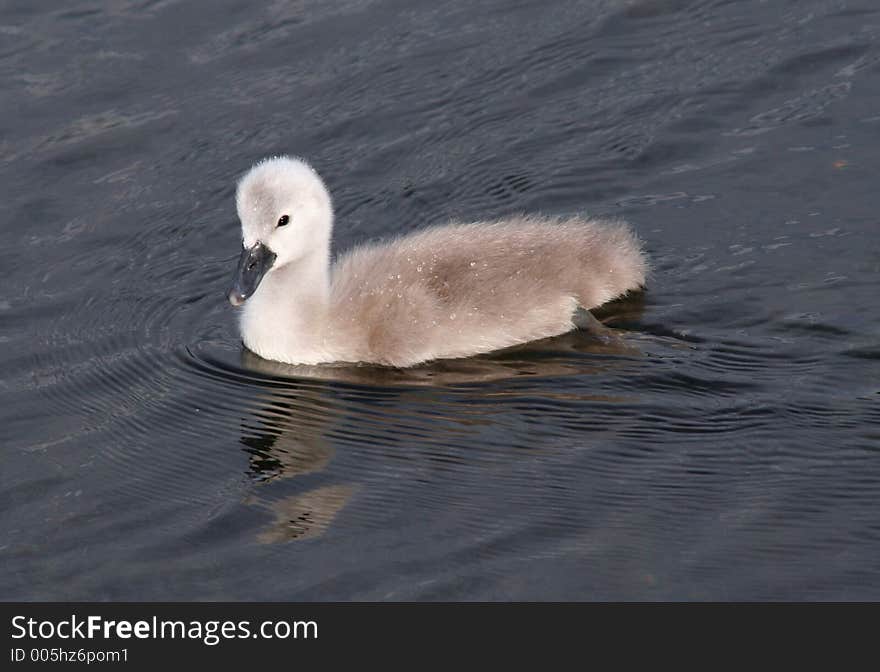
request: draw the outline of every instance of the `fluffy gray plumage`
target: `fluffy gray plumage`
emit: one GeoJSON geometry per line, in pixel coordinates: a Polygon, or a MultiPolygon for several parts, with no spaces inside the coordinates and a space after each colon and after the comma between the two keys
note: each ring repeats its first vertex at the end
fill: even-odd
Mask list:
{"type": "Polygon", "coordinates": [[[644,285],[647,266],[640,242],[624,222],[591,219],[520,216],[497,221],[437,226],[385,242],[365,245],[342,254],[331,267],[328,257],[333,214],[329,196],[318,175],[301,160],[282,157],[258,163],[239,183],[237,200],[244,245],[265,244],[277,257],[243,310],[241,326],[244,345],[263,357],[288,363],[367,362],[403,367],[434,359],[465,357],[567,332],[574,328],[572,320],[578,306],[589,310],[644,285]],[[289,214],[290,224],[277,228],[280,216],[289,214]]]}

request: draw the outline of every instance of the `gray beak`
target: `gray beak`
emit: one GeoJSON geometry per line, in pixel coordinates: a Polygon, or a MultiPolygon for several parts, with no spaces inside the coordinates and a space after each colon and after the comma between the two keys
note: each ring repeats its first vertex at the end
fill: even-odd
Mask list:
{"type": "Polygon", "coordinates": [[[252,247],[244,249],[241,255],[233,284],[228,294],[228,300],[234,306],[240,306],[256,291],[264,275],[272,266],[277,256],[263,244],[259,242],[252,247]]]}

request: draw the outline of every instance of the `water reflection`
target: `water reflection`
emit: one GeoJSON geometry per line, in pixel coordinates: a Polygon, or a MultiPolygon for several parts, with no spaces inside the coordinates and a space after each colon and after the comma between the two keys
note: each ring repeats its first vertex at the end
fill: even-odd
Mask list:
{"type": "Polygon", "coordinates": [[[274,393],[264,398],[264,405],[261,409],[242,421],[242,433],[241,442],[249,456],[251,477],[262,484],[283,478],[290,478],[324,469],[333,456],[333,447],[324,439],[324,432],[331,419],[327,409],[321,405],[320,391],[304,388],[294,390],[274,393]]]}
{"type": "Polygon", "coordinates": [[[263,543],[275,543],[302,540],[319,536],[325,532],[341,509],[347,504],[356,490],[356,486],[344,484],[336,484],[318,487],[300,494],[283,499],[272,504],[271,507],[276,519],[258,533],[257,540],[263,543]]]}
{"type": "Polygon", "coordinates": [[[358,488],[350,484],[325,484],[278,499],[266,487],[286,480],[322,472],[333,458],[334,449],[326,436],[336,416],[326,385],[306,386],[289,381],[286,386],[262,394],[260,408],[242,420],[240,441],[249,458],[249,474],[258,487],[248,504],[266,509],[274,519],[256,535],[259,542],[266,543],[284,542],[320,536],[358,488]]]}

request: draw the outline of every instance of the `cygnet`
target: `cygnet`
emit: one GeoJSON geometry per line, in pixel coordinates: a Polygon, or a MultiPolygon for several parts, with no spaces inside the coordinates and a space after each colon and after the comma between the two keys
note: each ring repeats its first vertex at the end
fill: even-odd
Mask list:
{"type": "Polygon", "coordinates": [[[361,245],[340,256],[331,264],[330,247],[334,215],[330,196],[321,178],[303,159],[277,156],[257,163],[239,180],[235,202],[241,224],[243,248],[229,301],[241,308],[240,329],[245,347],[264,358],[292,364],[367,363],[406,368],[429,360],[466,357],[568,332],[577,327],[577,315],[644,286],[647,266],[640,242],[625,223],[577,217],[516,216],[495,221],[432,226],[388,241],[361,245]]]}

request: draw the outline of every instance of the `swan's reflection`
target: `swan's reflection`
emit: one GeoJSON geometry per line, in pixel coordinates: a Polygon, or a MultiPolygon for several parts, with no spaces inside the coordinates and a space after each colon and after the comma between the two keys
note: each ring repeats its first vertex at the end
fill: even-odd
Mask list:
{"type": "MultiPolygon", "coordinates": [[[[579,331],[480,357],[435,362],[407,369],[350,365],[296,366],[263,359],[243,349],[241,355],[242,367],[267,379],[260,407],[242,422],[242,444],[249,455],[251,477],[261,486],[323,471],[333,458],[334,450],[327,436],[343,413],[333,389],[334,384],[351,385],[379,390],[387,401],[388,390],[404,392],[412,386],[444,386],[480,383],[524,376],[554,376],[599,373],[621,365],[621,359],[612,357],[582,357],[573,355],[615,355],[636,356],[641,354],[621,333],[606,327],[589,313],[578,315],[579,331]]],[[[278,500],[256,493],[251,503],[270,509],[274,519],[257,537],[262,543],[273,543],[316,537],[324,532],[357,491],[357,485],[333,482],[278,500]]],[[[641,311],[639,306],[628,303],[628,317],[641,311]]]]}
{"type": "MultiPolygon", "coordinates": [[[[260,395],[261,407],[242,421],[241,443],[249,457],[249,475],[262,488],[274,483],[323,471],[331,461],[335,450],[326,436],[336,419],[336,409],[326,384],[302,385],[293,380],[280,387],[273,386],[260,395]]],[[[323,533],[356,490],[355,486],[348,484],[321,485],[277,500],[270,492],[261,489],[255,491],[248,503],[267,509],[274,520],[256,535],[259,542],[274,543],[316,537],[323,533]]]]}
{"type": "Polygon", "coordinates": [[[316,391],[291,390],[285,393],[276,392],[271,395],[261,395],[264,407],[242,422],[242,433],[241,442],[249,456],[250,474],[254,480],[265,483],[281,478],[289,478],[322,470],[327,466],[333,456],[333,448],[323,437],[331,415],[326,408],[309,403],[316,391]]]}
{"type": "Polygon", "coordinates": [[[274,503],[272,507],[276,519],[259,533],[257,539],[263,543],[274,543],[305,539],[321,535],[330,525],[338,513],[348,502],[356,489],[353,485],[335,484],[315,488],[298,495],[286,498],[274,503]]]}

